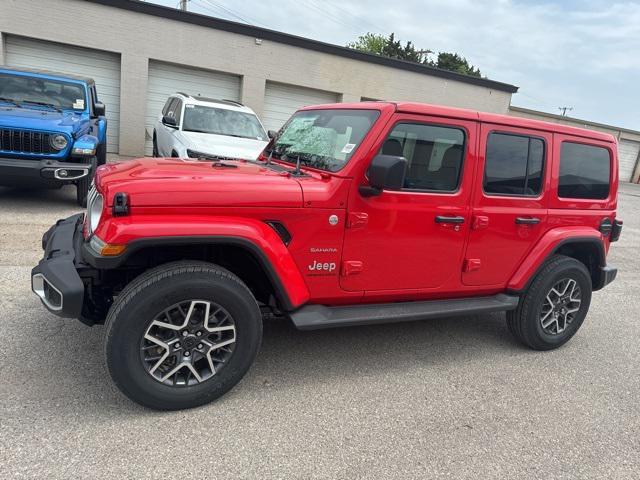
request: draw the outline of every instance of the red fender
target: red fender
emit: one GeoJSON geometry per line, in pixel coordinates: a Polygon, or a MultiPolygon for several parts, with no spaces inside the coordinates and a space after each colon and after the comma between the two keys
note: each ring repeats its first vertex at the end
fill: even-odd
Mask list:
{"type": "Polygon", "coordinates": [[[563,244],[573,241],[580,242],[594,242],[601,246],[604,254],[604,246],[602,234],[593,228],[585,227],[572,227],[560,227],[552,229],[545,233],[523,262],[507,284],[508,289],[514,291],[521,291],[525,289],[530,279],[534,276],[538,269],[553,252],[563,244]]]}
{"type": "Polygon", "coordinates": [[[107,243],[115,245],[128,245],[122,256],[123,260],[140,248],[155,244],[214,243],[236,244],[245,248],[255,255],[267,272],[268,277],[274,283],[280,298],[286,308],[293,309],[307,302],[310,295],[304,280],[286,246],[276,232],[268,225],[260,220],[242,217],[190,215],[133,215],[122,217],[111,217],[104,220],[95,232],[97,236],[107,243]]]}

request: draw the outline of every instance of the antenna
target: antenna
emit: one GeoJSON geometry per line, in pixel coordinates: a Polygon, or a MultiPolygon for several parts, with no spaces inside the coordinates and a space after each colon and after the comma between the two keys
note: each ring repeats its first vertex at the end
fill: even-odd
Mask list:
{"type": "Polygon", "coordinates": [[[299,176],[301,174],[300,171],[300,155],[297,156],[296,164],[295,175],[299,176]]]}

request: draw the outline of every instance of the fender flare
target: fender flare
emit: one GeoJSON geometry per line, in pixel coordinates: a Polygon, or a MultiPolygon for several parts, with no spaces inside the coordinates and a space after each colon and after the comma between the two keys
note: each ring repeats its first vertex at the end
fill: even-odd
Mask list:
{"type": "Polygon", "coordinates": [[[95,234],[106,242],[112,244],[128,245],[126,249],[121,255],[109,257],[99,255],[88,247],[88,242],[83,243],[83,259],[92,266],[98,269],[115,269],[122,265],[137,252],[149,247],[192,245],[227,245],[242,248],[252,255],[262,268],[274,288],[277,299],[286,311],[294,310],[308,301],[310,296],[308,288],[289,250],[272,227],[259,220],[240,217],[173,216],[159,216],[157,220],[145,215],[136,222],[135,216],[119,217],[111,217],[99,226],[95,234]],[[182,232],[181,236],[174,233],[182,232]]]}
{"type": "MultiPolygon", "coordinates": [[[[598,267],[604,267],[606,264],[606,253],[604,244],[601,233],[593,228],[584,227],[580,228],[570,227],[560,227],[547,231],[534,247],[511,278],[507,284],[507,291],[515,293],[520,293],[527,290],[528,286],[548,259],[553,255],[562,247],[568,244],[575,243],[585,243],[594,245],[598,253],[598,267]]],[[[601,272],[592,272],[592,274],[598,275],[601,272]]]]}

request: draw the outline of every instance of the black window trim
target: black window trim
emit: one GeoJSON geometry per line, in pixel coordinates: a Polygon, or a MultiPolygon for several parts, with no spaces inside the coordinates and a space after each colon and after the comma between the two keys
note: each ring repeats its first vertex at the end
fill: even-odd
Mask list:
{"type": "Polygon", "coordinates": [[[376,156],[380,152],[386,141],[398,124],[406,124],[441,127],[446,128],[450,128],[462,131],[463,135],[463,144],[462,142],[463,154],[462,161],[460,170],[458,174],[457,185],[454,190],[444,190],[424,189],[406,188],[390,191],[393,192],[398,192],[421,193],[432,194],[453,195],[457,194],[460,190],[464,174],[467,157],[467,149],[469,133],[468,129],[464,126],[457,124],[451,124],[422,121],[411,119],[403,120],[399,119],[392,125],[383,136],[383,140],[376,152],[376,156]]]}
{"type": "MultiPolygon", "coordinates": [[[[510,131],[496,130],[491,130],[487,133],[485,142],[483,172],[482,191],[484,196],[491,197],[508,197],[532,199],[541,199],[545,194],[545,180],[548,155],[547,156],[548,150],[546,138],[542,136],[532,135],[510,131]],[[543,153],[541,173],[541,185],[540,192],[534,195],[522,194],[506,194],[486,192],[485,188],[488,140],[493,133],[497,134],[537,139],[541,140],[543,144],[543,153]]],[[[530,142],[528,148],[527,162],[525,176],[525,185],[528,178],[528,169],[530,149],[530,142]]]]}
{"type": "Polygon", "coordinates": [[[166,101],[164,107],[163,105],[162,114],[164,116],[168,113],[169,109],[170,106],[174,99],[178,98],[177,97],[171,96],[169,96],[166,101]]]}
{"type": "Polygon", "coordinates": [[[184,102],[181,98],[177,97],[176,98],[177,102],[176,107],[174,110],[174,116],[176,120],[177,124],[176,127],[181,127],[182,122],[183,120],[184,102]]]}
{"type": "Polygon", "coordinates": [[[597,144],[588,141],[590,139],[582,138],[575,138],[566,136],[559,141],[558,152],[557,167],[558,177],[555,192],[556,198],[560,201],[573,203],[574,202],[599,202],[604,203],[609,202],[611,198],[612,182],[612,177],[614,165],[614,151],[609,145],[597,144]],[[559,192],[560,186],[560,177],[559,175],[561,163],[562,143],[570,143],[604,149],[608,152],[609,158],[608,192],[606,198],[587,198],[565,197],[560,196],[559,192]]]}

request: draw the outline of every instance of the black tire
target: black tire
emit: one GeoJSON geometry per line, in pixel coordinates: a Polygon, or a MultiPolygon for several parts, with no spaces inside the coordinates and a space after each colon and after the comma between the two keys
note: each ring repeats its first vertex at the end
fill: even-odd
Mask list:
{"type": "Polygon", "coordinates": [[[92,157],[90,161],[91,167],[88,175],[80,179],[76,183],[76,201],[78,205],[84,208],[87,206],[87,198],[91,183],[95,175],[95,171],[97,166],[97,157],[92,157]]]}
{"type": "Polygon", "coordinates": [[[582,324],[589,309],[592,291],[592,283],[590,274],[584,264],[573,258],[561,255],[555,255],[545,264],[533,280],[525,293],[522,297],[516,310],[507,312],[507,325],[509,330],[518,341],[535,350],[548,350],[560,347],[572,338],[582,324]],[[550,332],[542,326],[543,309],[547,304],[546,299],[552,288],[566,280],[575,282],[579,288],[580,303],[570,322],[564,325],[564,330],[560,332],[550,332]]]}
{"type": "Polygon", "coordinates": [[[129,284],[116,299],[109,312],[105,324],[104,345],[107,365],[114,382],[122,392],[132,400],[144,406],[159,410],[175,410],[195,407],[212,401],[226,393],[240,381],[254,361],[260,346],[262,335],[262,320],[259,307],[251,292],[237,276],[225,269],[211,263],[192,261],[182,261],[162,265],[141,275],[129,284]],[[169,306],[194,299],[214,301],[225,309],[233,319],[235,326],[235,342],[233,351],[220,370],[203,382],[195,385],[172,386],[163,383],[151,375],[145,366],[141,354],[141,342],[150,324],[157,315],[169,306]]]}
{"type": "Polygon", "coordinates": [[[157,139],[155,131],[153,135],[152,146],[152,156],[158,158],[156,157],[160,157],[157,144],[157,139]]]}
{"type": "Polygon", "coordinates": [[[106,164],[106,144],[99,144],[96,150],[97,165],[99,166],[102,165],[106,164]]]}

